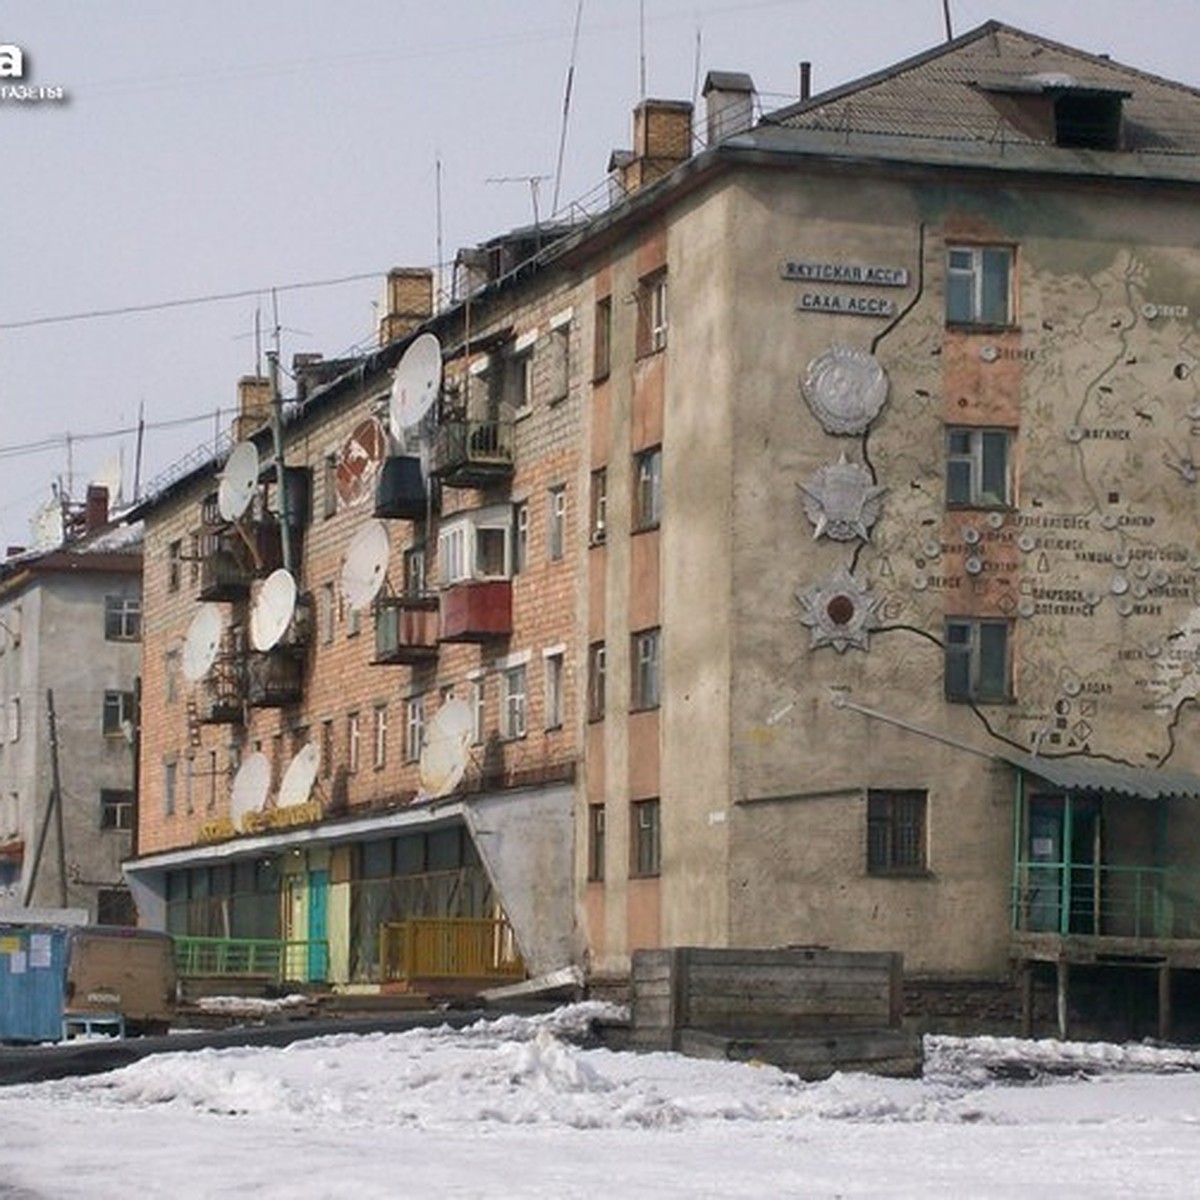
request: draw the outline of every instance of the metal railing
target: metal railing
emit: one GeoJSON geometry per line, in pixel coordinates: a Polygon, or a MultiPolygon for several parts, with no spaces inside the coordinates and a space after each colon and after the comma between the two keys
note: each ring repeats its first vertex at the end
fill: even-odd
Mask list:
{"type": "Polygon", "coordinates": [[[326,977],[328,961],[328,943],[323,940],[293,940],[200,937],[174,935],[176,970],[181,977],[200,977],[263,978],[279,981],[321,981],[326,977]]]}
{"type": "Polygon", "coordinates": [[[1134,938],[1180,939],[1200,938],[1200,872],[1183,869],[1081,864],[1062,861],[1020,861],[1017,865],[1012,901],[1013,928],[1017,931],[1134,938]]]}
{"type": "Polygon", "coordinates": [[[447,918],[421,918],[383,924],[380,928],[380,959],[382,980],[386,982],[404,981],[416,978],[467,979],[496,978],[519,979],[525,976],[525,966],[516,945],[512,929],[505,919],[447,918]]]}
{"type": "Polygon", "coordinates": [[[450,420],[438,427],[434,444],[431,469],[434,474],[451,473],[472,467],[486,467],[511,468],[513,460],[513,430],[511,422],[498,420],[450,420]]]}

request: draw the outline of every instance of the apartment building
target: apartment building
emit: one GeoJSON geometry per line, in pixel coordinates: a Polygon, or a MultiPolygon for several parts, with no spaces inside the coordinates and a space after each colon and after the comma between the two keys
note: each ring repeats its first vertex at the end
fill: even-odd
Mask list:
{"type": "Polygon", "coordinates": [[[1197,313],[1200,95],[1190,89],[994,22],[917,57],[759,119],[749,76],[710,73],[702,137],[689,104],[646,100],[635,110],[633,150],[613,153],[615,203],[582,225],[516,233],[462,257],[461,298],[443,313],[401,304],[379,350],[280,415],[280,448],[260,431],[264,476],[252,504],[277,521],[280,478],[298,469],[296,586],[314,612],[298,698],[278,709],[239,704],[237,723],[189,726],[186,689],[168,701],[169,658],[181,650],[208,558],[189,543],[218,485],[219,460],[147,507],[146,686],[159,727],[143,729],[141,848],[129,871],[159,921],[192,933],[218,897],[260,886],[285,935],[327,941],[331,981],[377,978],[379,924],[414,916],[503,916],[531,972],[575,963],[594,978],[623,975],[639,946],[809,944],[903,951],[914,1014],[951,1004],[1005,1021],[1121,1020],[1160,1033],[1189,1018],[1200,964],[1196,719],[1197,313]],[[271,763],[270,795],[300,742],[321,751],[310,821],[248,834],[223,827],[237,761],[259,746],[271,763]],[[401,452],[376,430],[404,355],[422,333],[436,334],[445,372],[427,442],[401,452]],[[421,790],[422,731],[449,698],[470,710],[468,750],[446,795],[421,790]],[[355,624],[339,598],[347,546],[369,519],[387,529],[387,582],[355,624]],[[480,899],[418,912],[403,863],[434,875],[434,842],[452,837],[480,899]],[[181,770],[207,779],[204,805],[179,805],[181,770]]]}

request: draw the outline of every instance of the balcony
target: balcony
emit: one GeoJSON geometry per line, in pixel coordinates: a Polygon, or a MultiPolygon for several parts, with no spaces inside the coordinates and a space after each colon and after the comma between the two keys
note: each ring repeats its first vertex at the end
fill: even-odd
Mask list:
{"type": "Polygon", "coordinates": [[[202,682],[197,714],[199,721],[204,724],[228,724],[239,725],[244,722],[245,683],[244,664],[238,655],[222,653],[202,682]]]}
{"type": "Polygon", "coordinates": [[[441,595],[439,640],[443,642],[478,643],[510,636],[512,632],[512,587],[510,579],[459,583],[448,588],[441,595]]]}
{"type": "Polygon", "coordinates": [[[449,486],[464,488],[483,488],[510,478],[513,471],[513,424],[509,421],[492,420],[484,421],[461,420],[446,422],[439,426],[433,448],[431,474],[449,486]]]}
{"type": "Polygon", "coordinates": [[[384,462],[376,484],[374,516],[382,518],[421,521],[432,511],[438,510],[438,489],[433,480],[425,478],[420,457],[411,455],[388,457],[384,462]]]}
{"type": "Polygon", "coordinates": [[[438,651],[439,617],[439,601],[437,595],[428,593],[405,593],[380,597],[376,602],[375,615],[375,664],[420,665],[435,661],[438,651]]]}
{"type": "Polygon", "coordinates": [[[278,524],[265,524],[204,527],[198,533],[196,542],[200,576],[198,598],[205,601],[231,601],[246,598],[253,580],[264,577],[282,564],[282,536],[278,524]]]}
{"type": "Polygon", "coordinates": [[[283,646],[264,653],[251,653],[246,658],[246,704],[256,708],[279,708],[299,703],[303,696],[305,662],[302,649],[292,646],[283,646]]]}

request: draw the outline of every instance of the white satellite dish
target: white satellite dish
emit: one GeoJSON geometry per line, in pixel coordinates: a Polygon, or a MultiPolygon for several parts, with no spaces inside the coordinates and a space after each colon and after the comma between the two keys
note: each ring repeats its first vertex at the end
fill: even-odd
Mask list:
{"type": "Polygon", "coordinates": [[[215,662],[223,631],[222,611],[216,603],[206,603],[199,608],[189,626],[182,649],[181,666],[184,677],[190,682],[197,682],[207,674],[215,662]]]}
{"type": "Polygon", "coordinates": [[[230,819],[235,828],[240,830],[244,819],[249,813],[261,811],[270,785],[271,769],[267,756],[261,752],[253,752],[244,758],[231,784],[230,819]]]}
{"type": "Polygon", "coordinates": [[[284,774],[277,799],[277,807],[291,807],[306,804],[316,778],[319,765],[319,751],[313,743],[307,743],[293,757],[284,774]]]}
{"type": "Polygon", "coordinates": [[[341,583],[343,595],[350,609],[357,612],[369,607],[378,593],[385,579],[389,555],[389,542],[386,527],[379,520],[369,520],[354,536],[347,548],[341,572],[341,583]]]}
{"type": "Polygon", "coordinates": [[[64,537],[62,503],[58,496],[52,496],[40,506],[30,523],[30,528],[34,549],[41,550],[56,548],[62,545],[64,537]]]}
{"type": "Polygon", "coordinates": [[[403,440],[404,434],[419,424],[429,411],[438,393],[442,377],[442,352],[439,340],[432,333],[422,333],[409,345],[395,369],[389,404],[389,420],[391,435],[398,441],[403,440]]]}
{"type": "Polygon", "coordinates": [[[257,449],[252,442],[244,441],[236,445],[226,463],[218,489],[218,509],[223,519],[230,522],[235,521],[245,512],[251,501],[258,483],[259,461],[257,449]]]}
{"type": "Polygon", "coordinates": [[[278,568],[269,575],[258,591],[250,616],[250,634],[253,647],[260,652],[270,651],[280,640],[289,626],[295,609],[297,590],[294,578],[285,568],[278,568]]]}
{"type": "Polygon", "coordinates": [[[427,726],[419,763],[419,775],[422,792],[432,798],[447,795],[458,785],[466,769],[472,733],[472,715],[469,706],[463,700],[451,699],[442,705],[427,726]]]}

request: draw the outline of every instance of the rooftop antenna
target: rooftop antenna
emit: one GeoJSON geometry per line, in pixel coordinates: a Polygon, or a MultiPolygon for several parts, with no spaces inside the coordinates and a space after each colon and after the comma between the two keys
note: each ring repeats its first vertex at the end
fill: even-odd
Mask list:
{"type": "Polygon", "coordinates": [[[445,267],[443,236],[442,170],[440,150],[435,150],[435,188],[436,258],[438,274],[437,304],[441,307],[446,307],[446,292],[444,275],[445,267]]]}
{"type": "Polygon", "coordinates": [[[485,182],[494,184],[517,183],[528,183],[530,187],[533,213],[533,221],[535,229],[540,229],[539,201],[540,187],[541,183],[552,178],[546,175],[527,175],[520,176],[488,177],[485,182]]]}
{"type": "Polygon", "coordinates": [[[644,0],[639,0],[639,98],[644,101],[646,97],[646,65],[645,42],[645,11],[644,0]]]}
{"type": "Polygon", "coordinates": [[[578,0],[573,33],[571,55],[565,86],[562,119],[555,175],[555,182],[552,207],[551,211],[552,215],[558,212],[561,181],[569,116],[573,78],[578,47],[583,0],[578,0]]]}
{"type": "Polygon", "coordinates": [[[942,4],[946,37],[947,42],[953,40],[952,22],[950,8],[950,0],[942,0],[942,4]]]}

